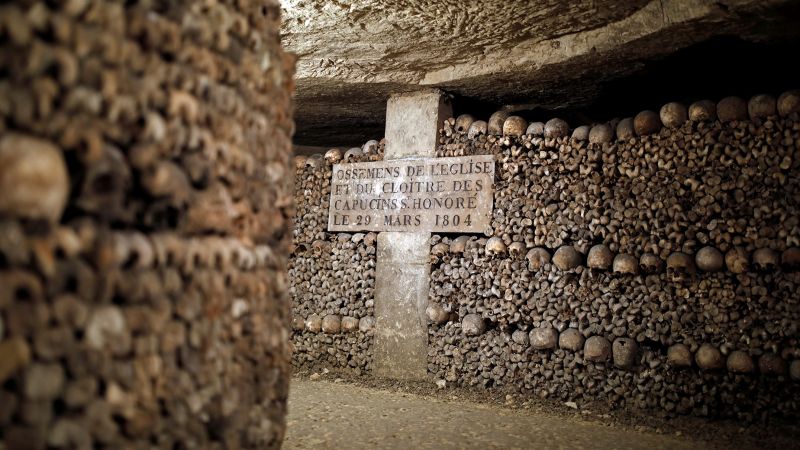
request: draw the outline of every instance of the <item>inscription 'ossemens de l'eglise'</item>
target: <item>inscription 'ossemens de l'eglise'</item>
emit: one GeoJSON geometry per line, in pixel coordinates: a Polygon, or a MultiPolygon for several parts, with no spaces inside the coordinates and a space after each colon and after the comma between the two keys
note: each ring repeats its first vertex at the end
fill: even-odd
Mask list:
{"type": "Polygon", "coordinates": [[[328,226],[328,231],[413,231],[482,233],[488,229],[491,220],[495,163],[492,154],[466,157],[442,158],[420,158],[333,165],[328,226]]]}

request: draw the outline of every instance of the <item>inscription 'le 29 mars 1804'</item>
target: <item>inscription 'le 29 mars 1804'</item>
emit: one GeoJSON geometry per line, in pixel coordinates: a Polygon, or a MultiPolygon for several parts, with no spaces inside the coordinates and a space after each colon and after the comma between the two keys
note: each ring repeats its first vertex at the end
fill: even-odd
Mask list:
{"type": "Polygon", "coordinates": [[[465,157],[443,158],[420,158],[333,165],[328,227],[328,231],[414,231],[482,233],[489,229],[493,204],[494,158],[491,154],[465,157]]]}

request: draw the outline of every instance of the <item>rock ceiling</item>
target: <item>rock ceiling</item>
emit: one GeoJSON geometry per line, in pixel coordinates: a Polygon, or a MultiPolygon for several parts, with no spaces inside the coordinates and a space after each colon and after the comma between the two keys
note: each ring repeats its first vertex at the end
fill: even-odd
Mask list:
{"type": "Polygon", "coordinates": [[[355,145],[368,139],[382,137],[386,98],[392,93],[436,86],[467,100],[493,106],[516,105],[520,109],[554,110],[584,107],[598,98],[605,84],[642,71],[647,61],[668,57],[672,53],[724,35],[760,42],[788,39],[799,27],[797,0],[634,0],[624,1],[502,0],[402,0],[282,0],[284,19],[282,30],[284,45],[297,55],[296,143],[308,145],[355,145]]]}

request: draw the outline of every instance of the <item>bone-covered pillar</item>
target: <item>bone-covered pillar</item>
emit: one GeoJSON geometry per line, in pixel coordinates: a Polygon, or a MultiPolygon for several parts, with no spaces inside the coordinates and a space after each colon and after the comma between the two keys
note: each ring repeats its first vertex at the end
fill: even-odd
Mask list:
{"type": "Polygon", "coordinates": [[[290,171],[294,58],[280,48],[279,34],[281,10],[279,0],[206,2],[194,1],[15,1],[0,4],[0,60],[0,231],[0,449],[277,449],[285,433],[290,361],[290,302],[285,262],[291,245],[292,187],[290,171]]]}
{"type": "MultiPolygon", "coordinates": [[[[374,367],[377,375],[391,378],[412,380],[425,379],[427,372],[427,325],[425,311],[427,305],[430,273],[429,252],[430,232],[383,232],[378,238],[375,299],[376,331],[374,355],[374,367]]],[[[434,157],[438,131],[444,120],[452,115],[452,108],[445,93],[436,90],[395,95],[388,100],[386,118],[386,160],[419,157],[434,157]]]]}

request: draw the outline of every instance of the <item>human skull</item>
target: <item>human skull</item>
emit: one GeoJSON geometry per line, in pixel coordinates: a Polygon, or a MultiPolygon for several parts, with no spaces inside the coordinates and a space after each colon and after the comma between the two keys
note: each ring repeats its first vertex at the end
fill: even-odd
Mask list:
{"type": "Polygon", "coordinates": [[[583,125],[574,129],[571,136],[571,140],[578,141],[586,141],[589,139],[590,129],[589,125],[583,125]]]}
{"type": "Polygon", "coordinates": [[[794,113],[800,112],[800,90],[793,90],[782,93],[777,100],[777,110],[780,116],[784,117],[794,113]]]}
{"type": "Polygon", "coordinates": [[[634,275],[638,273],[638,262],[634,256],[629,254],[618,254],[613,261],[613,272],[617,273],[634,275]]]}
{"type": "Polygon", "coordinates": [[[635,340],[625,337],[621,337],[614,340],[612,347],[613,362],[616,367],[623,369],[627,369],[635,366],[638,361],[639,347],[635,340]]]}
{"type": "Polygon", "coordinates": [[[362,152],[365,154],[375,154],[378,152],[379,148],[379,142],[376,140],[368,140],[362,147],[362,152]]]}
{"type": "Polygon", "coordinates": [[[670,365],[674,367],[690,367],[692,364],[692,356],[689,348],[684,344],[678,343],[669,347],[667,353],[667,360],[670,365]]]}
{"type": "Polygon", "coordinates": [[[559,348],[576,352],[582,349],[584,345],[585,339],[578,329],[574,328],[568,328],[559,334],[558,344],[559,348]]]}
{"type": "Polygon", "coordinates": [[[482,334],[486,331],[486,325],[484,319],[480,315],[476,314],[467,314],[462,320],[462,330],[466,335],[471,336],[476,336],[482,334]]]}
{"type": "Polygon", "coordinates": [[[310,332],[317,333],[321,331],[322,325],[322,319],[318,314],[313,314],[308,316],[305,322],[305,326],[310,332]]]}
{"type": "Polygon", "coordinates": [[[776,115],[776,99],[770,95],[763,94],[761,95],[757,95],[751,98],[748,103],[748,113],[751,119],[764,118],[776,115]]]}
{"type": "Polygon", "coordinates": [[[723,368],[723,362],[722,355],[719,349],[709,344],[702,344],[695,354],[695,360],[699,368],[706,370],[711,370],[723,368]]]}
{"type": "Polygon", "coordinates": [[[526,134],[533,136],[543,136],[544,134],[545,124],[542,122],[533,122],[528,125],[526,130],[526,134]]]}
{"type": "Polygon", "coordinates": [[[303,155],[296,155],[294,159],[295,168],[298,169],[302,169],[306,167],[306,163],[307,157],[303,155]]]}
{"type": "Polygon", "coordinates": [[[673,281],[685,281],[691,279],[696,274],[696,267],[693,258],[686,254],[681,252],[674,252],[667,259],[667,274],[671,277],[673,281]]]}
{"type": "Polygon", "coordinates": [[[775,251],[769,248],[759,248],[753,254],[753,264],[756,270],[762,272],[771,272],[777,269],[780,263],[780,255],[775,251]]]}
{"type": "Polygon", "coordinates": [[[525,134],[533,136],[544,136],[544,122],[531,122],[525,130],[525,134]]]}
{"type": "Polygon", "coordinates": [[[469,139],[474,139],[480,135],[486,135],[488,132],[487,122],[483,121],[475,121],[469,127],[467,135],[469,139]]]}
{"type": "Polygon", "coordinates": [[[778,354],[772,353],[764,353],[759,359],[758,364],[760,373],[767,375],[784,375],[787,369],[785,361],[778,354]]]}
{"type": "Polygon", "coordinates": [[[348,333],[355,332],[358,328],[359,323],[359,319],[354,317],[346,316],[341,319],[341,328],[343,332],[348,333]]]}
{"type": "Polygon", "coordinates": [[[456,126],[456,131],[463,134],[468,132],[471,126],[475,120],[473,116],[468,114],[463,114],[457,117],[455,124],[456,126]]]}
{"type": "Polygon", "coordinates": [[[659,114],[661,122],[668,128],[677,128],[682,126],[687,121],[688,117],[687,109],[683,104],[676,102],[671,102],[662,106],[659,114]]]}
{"type": "Polygon", "coordinates": [[[466,248],[466,245],[469,240],[469,236],[459,236],[451,241],[449,249],[451,253],[460,254],[464,252],[466,248]]]}
{"type": "Polygon", "coordinates": [[[694,122],[707,121],[713,121],[717,118],[716,111],[716,104],[709,100],[701,100],[691,104],[688,111],[690,120],[694,122]]]}
{"type": "Polygon", "coordinates": [[[359,319],[359,323],[358,328],[360,332],[369,332],[373,330],[375,325],[375,320],[373,316],[364,316],[359,319]]]}
{"type": "Polygon", "coordinates": [[[553,118],[546,122],[544,129],[544,138],[549,139],[563,137],[567,136],[569,132],[569,126],[566,121],[559,118],[553,118]]]}
{"type": "Polygon", "coordinates": [[[790,247],[785,250],[782,254],[781,258],[781,262],[783,266],[785,271],[795,271],[800,269],[800,247],[790,247]]]}
{"type": "Polygon", "coordinates": [[[662,128],[662,124],[658,114],[650,110],[645,110],[637,114],[634,118],[634,128],[638,136],[643,136],[653,134],[658,132],[662,128]]]}
{"type": "Polygon", "coordinates": [[[558,332],[553,328],[549,326],[545,327],[538,327],[531,330],[529,334],[529,339],[531,347],[537,350],[553,349],[556,348],[558,341],[558,332]]]}
{"type": "Polygon", "coordinates": [[[593,144],[601,144],[610,142],[613,138],[613,131],[612,127],[608,124],[599,124],[592,127],[589,133],[589,142],[593,144]]]}
{"type": "Polygon", "coordinates": [[[332,315],[327,315],[322,319],[321,328],[324,333],[329,334],[335,334],[341,332],[341,318],[339,315],[331,314],[332,315]]]}
{"type": "Polygon", "coordinates": [[[748,114],[747,109],[747,103],[739,97],[732,96],[724,98],[717,103],[716,110],[719,121],[726,122],[746,119],[748,114]]]}
{"type": "Polygon", "coordinates": [[[330,243],[324,240],[315,240],[311,245],[312,254],[317,257],[322,255],[326,253],[330,250],[330,243]]]}
{"type": "Polygon", "coordinates": [[[599,362],[605,362],[611,355],[611,345],[607,339],[602,336],[591,336],[584,342],[584,359],[588,361],[599,362]]]}
{"type": "Polygon", "coordinates": [[[447,322],[449,318],[449,314],[442,306],[437,303],[430,303],[426,309],[426,313],[428,318],[431,323],[440,324],[447,322]]]}
{"type": "Polygon", "coordinates": [[[509,113],[502,111],[498,111],[491,115],[487,125],[488,129],[488,134],[495,135],[501,135],[503,131],[503,126],[506,120],[509,116],[509,113]]]}
{"type": "Polygon", "coordinates": [[[524,243],[520,242],[512,242],[508,247],[508,252],[511,257],[515,259],[521,258],[525,252],[526,247],[524,243]]]}
{"type": "Polygon", "coordinates": [[[359,148],[352,148],[346,151],[344,155],[344,158],[343,158],[345,162],[349,162],[355,159],[359,158],[364,155],[363,154],[362,150],[359,148]]]}
{"type": "MultiPolygon", "coordinates": [[[[6,134],[0,139],[0,187],[3,193],[0,197],[0,214],[20,218],[44,219],[52,223],[58,222],[69,198],[70,182],[66,163],[60,149],[50,142],[34,137],[13,133],[2,133],[6,134]]],[[[104,199],[110,194],[112,199],[119,200],[126,192],[104,192],[115,188],[118,183],[124,183],[127,170],[123,157],[122,161],[116,160],[117,165],[110,165],[96,180],[109,182],[96,184],[89,182],[84,184],[83,192],[94,189],[94,197],[104,199]],[[120,179],[106,178],[107,173],[114,176],[120,175],[120,179]]],[[[100,200],[98,212],[102,211],[105,203],[100,200]]],[[[87,177],[91,177],[93,169],[87,170],[87,177]]]]}
{"type": "Polygon", "coordinates": [[[331,165],[339,163],[343,157],[341,150],[336,148],[332,148],[327,151],[324,156],[324,159],[331,165]]]}
{"type": "Polygon", "coordinates": [[[725,262],[729,271],[736,274],[740,274],[746,272],[748,269],[748,256],[744,249],[739,247],[733,247],[725,255],[725,262]]]}
{"type": "Polygon", "coordinates": [[[724,265],[724,256],[716,247],[707,246],[700,249],[695,256],[695,261],[698,268],[705,272],[713,272],[720,271],[724,265]]]}
{"type": "Polygon", "coordinates": [[[606,270],[610,268],[613,262],[613,255],[607,245],[599,244],[590,248],[590,249],[587,255],[587,267],[593,269],[606,270]]]}
{"type": "Polygon", "coordinates": [[[557,268],[564,271],[573,269],[577,267],[581,264],[581,256],[573,246],[569,245],[559,247],[553,256],[552,261],[557,268]]]}
{"type": "Polygon", "coordinates": [[[316,169],[320,167],[323,160],[322,156],[319,154],[316,154],[312,155],[306,159],[306,166],[312,169],[316,169]]]}
{"type": "Polygon", "coordinates": [[[630,139],[636,136],[633,118],[627,117],[620,120],[616,127],[616,135],[619,140],[625,141],[630,139]]]}
{"type": "Polygon", "coordinates": [[[519,116],[510,116],[503,122],[503,135],[508,136],[522,136],[526,131],[528,124],[526,120],[519,116]]]}
{"type": "Polygon", "coordinates": [[[431,255],[434,262],[449,252],[450,248],[448,244],[440,242],[431,248],[431,255]]]}
{"type": "Polygon", "coordinates": [[[499,237],[492,237],[486,242],[485,251],[487,255],[492,256],[497,256],[505,254],[507,249],[505,244],[503,242],[499,237]]]}
{"type": "Polygon", "coordinates": [[[662,269],[663,265],[661,258],[657,255],[652,253],[644,253],[640,258],[639,262],[639,266],[642,272],[649,274],[653,274],[660,273],[662,269]]]}
{"type": "Polygon", "coordinates": [[[728,370],[735,373],[752,373],[755,369],[753,361],[749,354],[742,351],[733,351],[728,356],[726,365],[728,370]]]}
{"type": "Polygon", "coordinates": [[[526,255],[526,259],[528,262],[528,268],[532,271],[536,271],[540,269],[543,265],[550,263],[551,259],[549,252],[545,248],[541,247],[537,247],[528,251],[526,255]]]}

